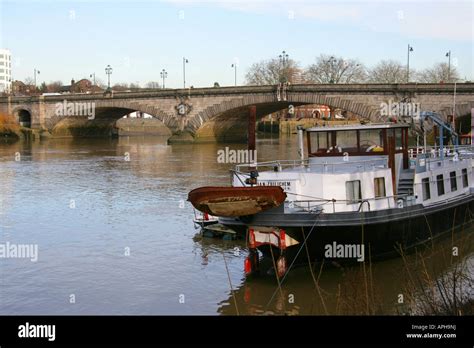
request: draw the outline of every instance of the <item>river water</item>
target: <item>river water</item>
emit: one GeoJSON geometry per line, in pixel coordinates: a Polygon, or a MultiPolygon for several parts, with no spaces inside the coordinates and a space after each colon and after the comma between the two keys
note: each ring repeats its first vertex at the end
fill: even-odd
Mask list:
{"type": "MultiPolygon", "coordinates": [[[[227,241],[198,237],[192,221],[193,208],[186,200],[189,190],[204,185],[228,185],[230,164],[217,164],[217,151],[224,148],[243,149],[244,145],[227,144],[166,145],[166,139],[153,137],[122,137],[118,139],[54,139],[32,142],[0,143],[0,243],[38,245],[37,262],[24,258],[0,258],[0,314],[169,314],[173,315],[208,314],[356,314],[365,309],[358,308],[359,295],[377,302],[377,313],[397,313],[397,297],[404,291],[404,264],[400,258],[349,269],[326,267],[311,272],[309,266],[294,269],[279,289],[273,275],[246,280],[242,265],[247,254],[244,241],[227,241]],[[367,284],[367,274],[370,274],[371,294],[361,291],[361,285],[367,284]],[[314,276],[319,278],[319,287],[315,286],[314,276]]],[[[257,144],[258,160],[297,158],[296,137],[259,139],[257,144]]],[[[464,257],[473,260],[472,244],[464,253],[464,257]]]]}

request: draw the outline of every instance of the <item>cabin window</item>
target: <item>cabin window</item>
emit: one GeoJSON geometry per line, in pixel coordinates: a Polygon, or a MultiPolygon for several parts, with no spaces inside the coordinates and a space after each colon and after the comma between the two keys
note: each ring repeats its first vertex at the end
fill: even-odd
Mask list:
{"type": "Polygon", "coordinates": [[[452,172],[450,172],[450,176],[451,192],[458,190],[457,189],[457,183],[456,172],[454,171],[452,172]]]}
{"type": "Polygon", "coordinates": [[[422,181],[422,188],[423,200],[425,201],[430,199],[431,198],[430,189],[430,183],[429,178],[423,178],[422,181]]]}
{"type": "Polygon", "coordinates": [[[355,180],[353,181],[347,181],[346,184],[346,199],[349,203],[353,203],[361,200],[361,189],[360,180],[355,180]]]}
{"type": "Polygon", "coordinates": [[[469,183],[468,182],[468,176],[467,169],[462,169],[462,176],[463,186],[464,188],[468,187],[469,183]]]}
{"type": "Polygon", "coordinates": [[[326,154],[328,150],[332,147],[333,139],[332,141],[333,136],[333,132],[310,132],[311,153],[315,154],[319,153],[322,154],[326,154]]]}
{"type": "Polygon", "coordinates": [[[383,151],[383,134],[382,130],[376,129],[371,130],[360,130],[360,152],[368,152],[383,151]]]}
{"type": "Polygon", "coordinates": [[[375,198],[381,197],[385,197],[386,196],[385,185],[385,179],[384,177],[374,178],[374,184],[375,198]]]}
{"type": "Polygon", "coordinates": [[[396,150],[402,150],[403,148],[403,144],[402,129],[400,128],[396,128],[395,131],[395,146],[396,150]]]}
{"type": "Polygon", "coordinates": [[[336,136],[336,141],[338,149],[339,149],[340,147],[342,152],[346,152],[353,153],[358,151],[357,142],[357,132],[352,130],[353,131],[337,131],[336,136]]]}
{"type": "Polygon", "coordinates": [[[444,186],[444,181],[443,174],[441,174],[436,176],[437,186],[438,196],[444,195],[445,191],[444,186]]]}

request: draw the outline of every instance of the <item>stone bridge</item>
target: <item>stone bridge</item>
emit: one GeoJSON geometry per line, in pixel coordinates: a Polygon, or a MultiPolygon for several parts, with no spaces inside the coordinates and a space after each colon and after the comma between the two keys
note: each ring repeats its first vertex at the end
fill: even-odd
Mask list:
{"type": "MultiPolygon", "coordinates": [[[[0,98],[0,111],[15,116],[18,122],[22,121],[30,124],[32,128],[46,129],[52,133],[62,124],[80,119],[92,126],[96,123],[107,123],[113,125],[119,118],[131,112],[140,111],[152,115],[169,129],[168,133],[177,139],[192,141],[241,141],[246,139],[248,111],[250,106],[256,105],[258,118],[289,107],[289,105],[320,104],[345,110],[364,118],[375,121],[380,120],[382,103],[407,102],[419,103],[421,110],[436,111],[445,116],[452,113],[454,88],[454,84],[310,84],[306,85],[292,85],[285,88],[277,85],[208,88],[173,89],[105,94],[69,94],[53,96],[19,97],[15,96],[0,98]],[[94,105],[95,118],[89,121],[86,117],[68,116],[58,113],[58,105],[67,103],[78,105],[94,105]]],[[[474,105],[474,83],[462,83],[456,85],[456,117],[469,115],[474,105]]]]}

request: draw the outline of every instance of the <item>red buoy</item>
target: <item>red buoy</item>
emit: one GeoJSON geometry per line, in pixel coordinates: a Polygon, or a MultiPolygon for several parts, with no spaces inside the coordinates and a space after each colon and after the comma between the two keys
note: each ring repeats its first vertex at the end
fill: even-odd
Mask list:
{"type": "Polygon", "coordinates": [[[247,257],[244,262],[244,266],[245,274],[248,275],[252,273],[252,264],[250,258],[251,257],[247,257]]]}
{"type": "Polygon", "coordinates": [[[249,229],[249,247],[252,249],[254,249],[256,246],[255,236],[254,229],[249,229]]]}
{"type": "Polygon", "coordinates": [[[285,230],[281,229],[280,232],[280,249],[284,250],[285,248],[286,250],[286,234],[285,230]]]}

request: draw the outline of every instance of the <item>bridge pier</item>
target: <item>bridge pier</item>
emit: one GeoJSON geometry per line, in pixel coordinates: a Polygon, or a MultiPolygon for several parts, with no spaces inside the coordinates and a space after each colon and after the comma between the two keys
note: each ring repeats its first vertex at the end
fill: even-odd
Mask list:
{"type": "Polygon", "coordinates": [[[173,134],[168,140],[168,144],[190,144],[195,142],[195,139],[192,133],[188,131],[181,131],[173,134]]]}

